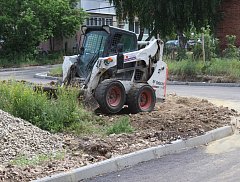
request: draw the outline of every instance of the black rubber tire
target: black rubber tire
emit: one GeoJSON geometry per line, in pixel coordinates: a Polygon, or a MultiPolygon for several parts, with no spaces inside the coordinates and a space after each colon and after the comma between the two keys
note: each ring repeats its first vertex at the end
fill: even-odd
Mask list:
{"type": "Polygon", "coordinates": [[[100,111],[106,114],[114,114],[120,111],[123,107],[125,103],[126,99],[126,94],[125,89],[123,85],[120,81],[107,79],[100,83],[96,89],[95,94],[95,98],[97,101],[99,105],[99,109],[102,110],[100,111]],[[109,95],[113,93],[111,92],[115,92],[114,94],[116,95],[113,95],[119,98],[113,98],[113,103],[110,103],[111,99],[112,95],[109,95]],[[114,102],[115,100],[115,104],[114,102]]]}
{"type": "Polygon", "coordinates": [[[127,101],[128,109],[131,113],[135,114],[141,112],[150,112],[154,109],[156,102],[156,97],[155,92],[151,86],[147,84],[136,84],[136,85],[132,87],[127,96],[127,101]],[[141,106],[142,102],[141,101],[143,93],[144,95],[145,93],[146,104],[141,106]]]}

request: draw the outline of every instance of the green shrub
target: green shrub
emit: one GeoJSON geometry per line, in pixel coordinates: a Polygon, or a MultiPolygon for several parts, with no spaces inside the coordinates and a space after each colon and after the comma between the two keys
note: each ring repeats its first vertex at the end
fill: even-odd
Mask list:
{"type": "Polygon", "coordinates": [[[239,51],[235,44],[236,44],[236,36],[234,35],[228,35],[226,36],[227,42],[227,48],[223,51],[224,57],[232,59],[240,57],[239,56],[239,51]]]}
{"type": "MultiPolygon", "coordinates": [[[[90,126],[92,122],[97,121],[97,117],[91,113],[85,110],[78,104],[77,96],[79,92],[77,89],[72,89],[58,88],[58,99],[49,99],[47,95],[43,93],[39,92],[34,92],[32,86],[21,83],[14,82],[9,83],[0,83],[0,109],[10,113],[15,116],[24,119],[41,128],[49,131],[54,132],[74,130],[81,132],[82,127],[81,123],[88,123],[85,125],[90,126]]],[[[86,132],[85,128],[82,132],[86,132]]]]}
{"type": "Polygon", "coordinates": [[[130,124],[130,118],[128,116],[124,116],[120,118],[119,117],[118,121],[111,126],[107,128],[107,135],[113,134],[114,132],[114,134],[127,133],[132,133],[134,130],[130,124]]]}
{"type": "Polygon", "coordinates": [[[176,60],[179,61],[183,60],[187,58],[187,56],[185,48],[178,47],[177,50],[177,55],[176,60]]]}

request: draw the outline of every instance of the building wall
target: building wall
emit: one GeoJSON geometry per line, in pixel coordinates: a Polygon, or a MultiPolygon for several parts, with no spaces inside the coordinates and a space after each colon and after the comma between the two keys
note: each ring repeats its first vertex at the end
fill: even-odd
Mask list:
{"type": "Polygon", "coordinates": [[[237,37],[237,41],[236,43],[239,48],[240,44],[240,1],[238,0],[224,0],[222,3],[220,10],[223,14],[223,20],[219,22],[216,32],[217,32],[217,36],[220,40],[221,47],[223,50],[226,46],[226,35],[236,35],[237,37]]]}

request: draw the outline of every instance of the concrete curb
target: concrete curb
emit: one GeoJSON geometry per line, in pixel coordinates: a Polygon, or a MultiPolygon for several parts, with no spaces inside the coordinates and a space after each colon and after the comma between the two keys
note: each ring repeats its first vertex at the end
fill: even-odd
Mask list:
{"type": "Polygon", "coordinates": [[[42,73],[38,73],[34,75],[34,78],[44,79],[51,80],[59,80],[62,78],[50,76],[46,75],[48,74],[48,72],[44,72],[42,73]]]}
{"type": "Polygon", "coordinates": [[[219,128],[208,132],[204,135],[191,138],[187,140],[179,140],[167,145],[154,147],[142,150],[128,154],[118,157],[110,159],[90,165],[79,168],[66,172],[43,178],[38,180],[34,180],[33,182],[76,182],[103,174],[121,170],[128,167],[135,165],[139,163],[151,160],[156,159],[162,156],[180,152],[185,150],[209,143],[210,142],[232,135],[234,133],[234,129],[230,126],[224,126],[226,127],[219,128]]]}
{"type": "Polygon", "coordinates": [[[240,87],[240,83],[215,83],[199,82],[189,82],[173,81],[168,81],[167,84],[170,85],[182,85],[197,86],[213,86],[228,87],[240,87]]]}

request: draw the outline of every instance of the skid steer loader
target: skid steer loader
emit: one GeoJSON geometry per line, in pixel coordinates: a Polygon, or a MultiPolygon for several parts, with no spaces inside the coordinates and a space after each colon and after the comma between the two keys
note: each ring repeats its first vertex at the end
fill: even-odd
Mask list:
{"type": "MultiPolygon", "coordinates": [[[[97,102],[101,111],[105,113],[113,114],[118,112],[126,105],[131,113],[146,112],[151,112],[154,108],[157,99],[164,99],[166,95],[166,82],[168,69],[166,63],[162,61],[163,51],[163,42],[159,39],[152,40],[143,48],[138,51],[138,46],[137,37],[135,33],[121,29],[109,26],[104,26],[100,27],[94,26],[83,26],[82,29],[83,38],[81,47],[78,55],[64,57],[64,61],[62,66],[63,70],[63,84],[68,85],[74,82],[80,84],[85,94],[85,98],[94,98],[97,102]]],[[[144,44],[142,41],[140,45],[144,44]]]]}

